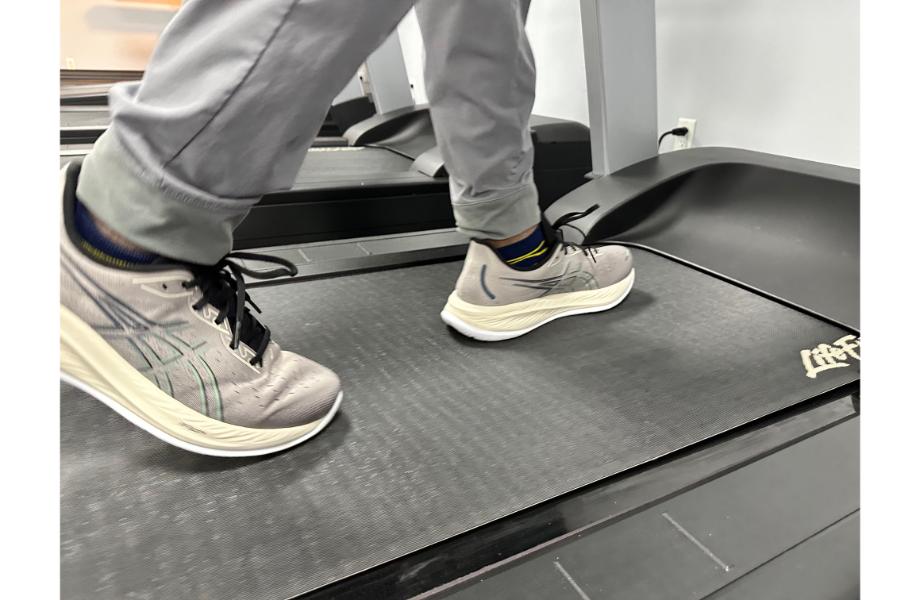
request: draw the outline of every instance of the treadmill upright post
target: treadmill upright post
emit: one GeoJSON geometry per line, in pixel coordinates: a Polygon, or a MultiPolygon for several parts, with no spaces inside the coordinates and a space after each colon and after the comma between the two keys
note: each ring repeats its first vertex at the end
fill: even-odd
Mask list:
{"type": "Polygon", "coordinates": [[[333,102],[333,106],[340,103],[359,98],[365,95],[359,75],[356,73],[354,77],[350,80],[336,97],[333,102]]]}
{"type": "Polygon", "coordinates": [[[630,165],[657,155],[658,122],[655,5],[655,0],[580,0],[587,82],[593,170],[592,178],[612,173],[630,165]]]}
{"type": "Polygon", "coordinates": [[[412,94],[398,33],[398,28],[394,30],[374,52],[366,60],[365,67],[368,77],[371,94],[378,114],[383,114],[415,105],[412,94]]]}

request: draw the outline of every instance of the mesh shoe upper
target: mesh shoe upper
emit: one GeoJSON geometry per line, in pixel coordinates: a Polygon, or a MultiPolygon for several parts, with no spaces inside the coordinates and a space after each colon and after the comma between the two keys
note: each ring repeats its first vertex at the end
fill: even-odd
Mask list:
{"type": "Polygon", "coordinates": [[[493,250],[484,244],[474,241],[470,245],[456,289],[461,300],[481,306],[502,306],[554,294],[603,288],[614,284],[626,278],[632,270],[632,255],[626,247],[612,245],[585,248],[556,244],[547,260],[536,269],[525,271],[515,270],[504,263],[493,250]]]}
{"type": "MultiPolygon", "coordinates": [[[[71,221],[75,183],[80,166],[71,163],[64,174],[64,217],[61,235],[61,303],[96,331],[127,361],[161,389],[181,403],[210,417],[236,425],[255,428],[281,428],[306,424],[321,418],[331,409],[340,390],[340,381],[332,371],[306,358],[281,350],[277,343],[269,341],[260,348],[253,348],[244,339],[233,349],[235,329],[244,327],[233,314],[220,318],[221,310],[204,300],[201,287],[188,284],[202,275],[183,265],[157,265],[129,270],[110,267],[94,260],[78,247],[79,238],[74,234],[71,221]]],[[[248,315],[245,328],[262,328],[248,315]]],[[[260,334],[243,337],[268,340],[260,334]]]]}

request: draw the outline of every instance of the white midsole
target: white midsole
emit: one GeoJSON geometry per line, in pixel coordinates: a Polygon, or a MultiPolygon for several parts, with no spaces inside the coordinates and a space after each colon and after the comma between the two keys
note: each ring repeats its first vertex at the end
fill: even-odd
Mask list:
{"type": "Polygon", "coordinates": [[[340,405],[343,396],[340,391],[331,410],[319,420],[295,427],[271,429],[256,429],[229,424],[206,416],[186,406],[163,391],[126,361],[96,332],[66,307],[61,306],[61,379],[97,398],[125,418],[163,441],[192,452],[213,456],[230,457],[257,456],[279,451],[303,442],[317,434],[332,420],[340,405]]]}
{"type": "Polygon", "coordinates": [[[455,291],[450,295],[441,315],[443,321],[464,335],[483,341],[500,341],[520,336],[556,319],[573,315],[604,311],[614,307],[624,300],[631,290],[635,281],[635,272],[633,269],[623,280],[604,288],[556,294],[503,306],[480,306],[461,300],[455,291]]]}

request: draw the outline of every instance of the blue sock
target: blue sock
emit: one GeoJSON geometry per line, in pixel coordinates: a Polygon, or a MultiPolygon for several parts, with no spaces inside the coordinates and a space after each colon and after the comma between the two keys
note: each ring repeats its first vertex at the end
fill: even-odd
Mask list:
{"type": "Polygon", "coordinates": [[[110,239],[99,229],[87,208],[78,199],[75,204],[75,213],[74,226],[82,239],[81,247],[87,252],[99,260],[117,267],[124,267],[133,264],[150,264],[160,257],[156,254],[140,250],[126,248],[110,239]]]}
{"type": "Polygon", "coordinates": [[[527,238],[495,250],[507,265],[517,270],[530,270],[539,266],[548,256],[549,247],[541,227],[538,226],[527,238]]]}

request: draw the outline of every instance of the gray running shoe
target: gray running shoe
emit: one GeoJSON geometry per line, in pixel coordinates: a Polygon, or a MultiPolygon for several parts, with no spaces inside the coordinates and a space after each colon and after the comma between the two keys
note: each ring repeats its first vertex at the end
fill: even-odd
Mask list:
{"type": "Polygon", "coordinates": [[[631,290],[635,279],[631,253],[627,248],[615,245],[581,246],[560,240],[554,242],[544,263],[533,270],[516,270],[508,266],[489,246],[477,241],[471,241],[460,277],[441,314],[444,322],[466,336],[483,341],[499,341],[521,336],[553,320],[567,316],[608,310],[622,302],[631,290]]]}
{"type": "Polygon", "coordinates": [[[61,325],[61,379],[96,397],[131,422],[164,441],[189,451],[214,456],[255,456],[279,451],[304,441],[320,432],[332,419],[342,399],[340,381],[334,372],[301,356],[283,351],[270,338],[270,331],[251,315],[242,274],[259,277],[229,258],[268,259],[283,266],[266,276],[296,275],[296,268],[286,261],[244,253],[230,254],[213,267],[176,264],[160,264],[115,268],[96,260],[75,231],[73,221],[79,164],[71,162],[62,172],[63,222],[60,245],[61,325]]]}

